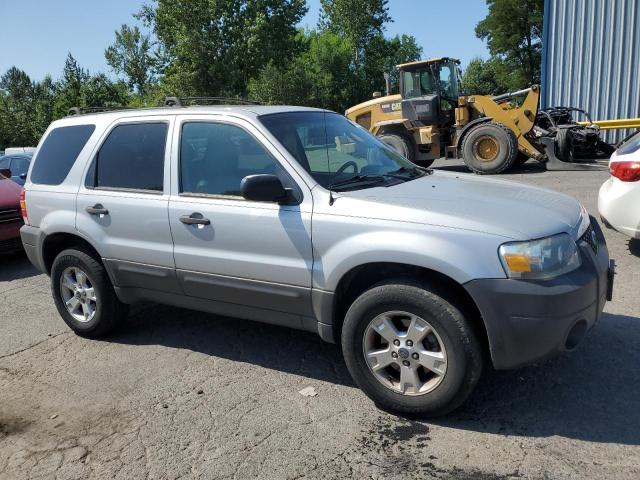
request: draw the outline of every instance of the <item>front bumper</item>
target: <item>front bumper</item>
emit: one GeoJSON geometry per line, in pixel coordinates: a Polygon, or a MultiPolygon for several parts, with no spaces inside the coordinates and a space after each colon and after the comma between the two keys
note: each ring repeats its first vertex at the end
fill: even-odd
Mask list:
{"type": "Polygon", "coordinates": [[[595,242],[579,241],[582,263],[581,267],[574,271],[551,280],[541,281],[529,281],[510,279],[482,279],[469,282],[465,286],[480,310],[487,332],[492,361],[496,369],[510,369],[533,363],[574,348],[582,339],[584,335],[599,319],[612,288],[614,264],[610,261],[604,235],[593,217],[591,221],[595,236],[595,242]]]}

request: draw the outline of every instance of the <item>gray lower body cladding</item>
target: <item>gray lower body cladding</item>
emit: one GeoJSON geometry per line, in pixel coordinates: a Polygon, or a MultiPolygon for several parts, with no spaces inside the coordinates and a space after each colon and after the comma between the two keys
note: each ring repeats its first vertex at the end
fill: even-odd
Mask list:
{"type": "Polygon", "coordinates": [[[42,273],[46,273],[46,268],[42,256],[42,244],[43,236],[40,229],[29,225],[23,225],[20,230],[20,235],[25,252],[31,263],[42,273]]]}

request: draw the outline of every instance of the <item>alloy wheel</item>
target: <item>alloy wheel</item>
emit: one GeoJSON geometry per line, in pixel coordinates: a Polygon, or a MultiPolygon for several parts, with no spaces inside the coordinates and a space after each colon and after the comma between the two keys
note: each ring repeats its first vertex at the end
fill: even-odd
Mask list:
{"type": "Polygon", "coordinates": [[[97,297],[92,283],[86,273],[77,267],[68,267],[63,272],[60,278],[60,292],[65,306],[70,315],[76,320],[83,323],[91,321],[95,315],[97,308],[97,297]]]}
{"type": "Polygon", "coordinates": [[[365,329],[363,340],[363,352],[369,368],[379,382],[396,393],[411,396],[423,395],[432,391],[443,381],[447,370],[447,353],[441,338],[435,329],[424,319],[416,315],[401,311],[389,311],[376,316],[365,329]]]}

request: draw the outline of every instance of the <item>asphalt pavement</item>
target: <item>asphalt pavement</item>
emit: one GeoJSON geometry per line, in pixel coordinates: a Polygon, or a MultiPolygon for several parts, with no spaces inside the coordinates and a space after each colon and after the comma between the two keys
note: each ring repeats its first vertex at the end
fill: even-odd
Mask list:
{"type": "MultiPolygon", "coordinates": [[[[43,478],[71,478],[345,479],[397,479],[420,478],[457,479],[640,479],[640,243],[607,229],[608,249],[619,265],[614,300],[605,307],[607,312],[576,351],[544,363],[511,372],[487,372],[466,405],[447,417],[433,421],[403,418],[378,410],[352,383],[337,346],[326,344],[313,334],[158,305],[135,306],[125,327],[106,340],[87,340],[73,335],[59,317],[52,302],[47,277],[38,274],[23,255],[0,257],[0,479],[43,478]],[[304,396],[298,391],[313,386],[316,396],[304,396]]],[[[598,187],[607,177],[607,172],[545,172],[531,161],[519,170],[501,177],[573,194],[595,215],[598,187]]],[[[462,167],[449,161],[438,161],[438,167],[463,171],[462,167]]]]}

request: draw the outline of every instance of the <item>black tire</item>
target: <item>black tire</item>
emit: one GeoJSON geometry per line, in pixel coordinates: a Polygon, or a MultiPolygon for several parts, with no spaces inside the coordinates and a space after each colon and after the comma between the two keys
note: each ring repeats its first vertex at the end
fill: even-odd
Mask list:
{"type": "Polygon", "coordinates": [[[404,135],[400,134],[383,134],[378,137],[382,142],[388,145],[405,158],[413,162],[416,157],[416,148],[411,139],[404,135]]]}
{"type": "Polygon", "coordinates": [[[424,168],[428,168],[429,167],[433,164],[435,160],[413,160],[413,164],[414,163],[420,167],[424,168]]]}
{"type": "Polygon", "coordinates": [[[51,271],[51,287],[54,300],[57,310],[67,325],[78,335],[89,338],[97,338],[112,332],[128,314],[128,305],[119,301],[105,269],[101,262],[82,250],[76,249],[68,249],[61,252],[54,260],[51,271]],[[61,280],[63,273],[69,268],[76,268],[85,273],[96,294],[95,313],[89,321],[83,322],[76,320],[67,309],[61,291],[61,280]]]}
{"type": "Polygon", "coordinates": [[[555,138],[555,154],[558,159],[564,162],[574,162],[571,154],[571,150],[569,134],[569,129],[561,128],[557,130],[555,138]]]}
{"type": "Polygon", "coordinates": [[[519,151],[517,155],[516,159],[513,164],[512,167],[519,167],[525,164],[530,158],[530,157],[519,151]]]}
{"type": "Polygon", "coordinates": [[[341,335],[343,355],[351,375],[360,388],[381,408],[404,414],[426,416],[441,416],[457,408],[466,400],[479,380],[483,366],[482,349],[475,333],[460,310],[430,285],[413,283],[409,280],[397,279],[373,287],[356,299],[347,312],[341,335]],[[447,353],[447,369],[439,385],[427,393],[415,396],[404,395],[382,384],[375,376],[367,364],[364,352],[364,336],[367,327],[372,320],[382,313],[397,310],[416,315],[427,321],[436,331],[442,340],[447,353]]]}
{"type": "Polygon", "coordinates": [[[478,174],[495,174],[503,172],[512,166],[517,157],[518,151],[517,140],[513,131],[501,123],[495,122],[486,122],[473,127],[465,135],[462,141],[461,151],[465,163],[469,169],[478,174]],[[486,158],[480,156],[479,144],[485,139],[492,140],[497,147],[496,152],[488,154],[486,158]]]}

